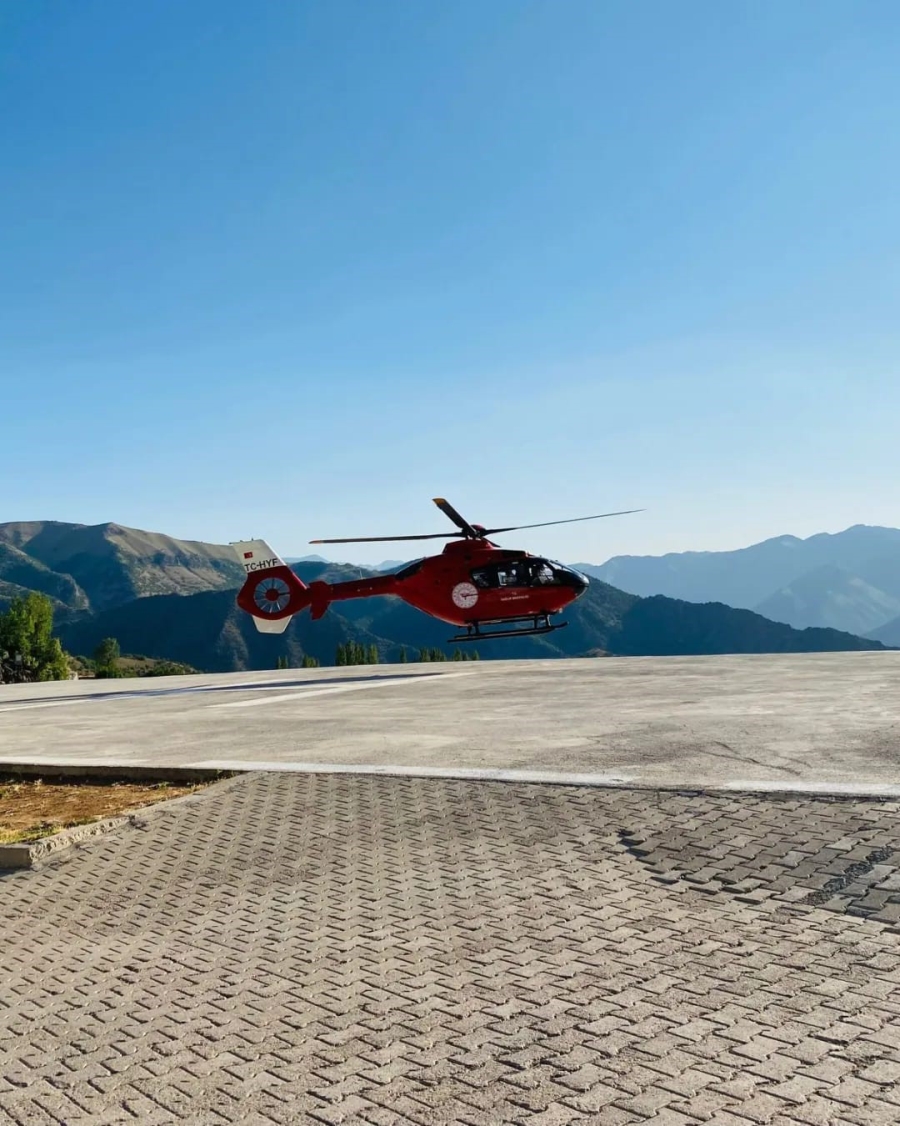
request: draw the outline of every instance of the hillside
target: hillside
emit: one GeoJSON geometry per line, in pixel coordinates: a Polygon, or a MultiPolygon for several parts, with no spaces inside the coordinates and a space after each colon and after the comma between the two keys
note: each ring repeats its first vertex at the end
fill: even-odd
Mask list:
{"type": "Polygon", "coordinates": [[[735,609],[719,603],[698,604],[656,596],[636,600],[623,619],[621,629],[610,638],[611,650],[620,655],[700,655],[705,654],[857,651],[883,647],[869,640],[831,629],[813,628],[797,630],[787,625],[769,620],[751,611],[735,609]]]}
{"type": "MultiPolygon", "coordinates": [[[[297,665],[307,655],[332,664],[337,644],[352,640],[376,645],[383,660],[397,660],[404,646],[413,657],[421,647],[454,648],[446,643],[453,629],[394,598],[343,602],[315,624],[306,613],[297,617],[283,637],[261,636],[233,601],[244,574],[230,547],[189,541],[110,524],[91,526],[50,522],[0,523],[0,604],[31,589],[41,591],[53,600],[61,641],[71,653],[89,655],[103,637],[116,636],[123,651],[179,661],[207,671],[272,668],[280,656],[297,665]]],[[[765,652],[878,648],[879,642],[828,629],[801,630],[705,598],[702,605],[666,597],[641,598],[595,578],[585,595],[566,611],[567,628],[548,635],[479,644],[482,658],[555,657],[605,653],[623,654],[765,652]]],[[[305,583],[318,579],[335,582],[377,573],[372,569],[309,558],[292,564],[305,583]]],[[[892,607],[889,595],[880,601],[874,588],[867,590],[871,613],[857,619],[866,626],[892,607]]],[[[887,585],[893,573],[884,542],[869,571],[887,585]]],[[[842,575],[821,571],[819,601],[824,606],[842,575]]],[[[804,589],[799,583],[772,609],[787,614],[804,589]]]]}
{"type": "MultiPolygon", "coordinates": [[[[59,632],[64,648],[77,655],[90,655],[103,638],[112,636],[119,640],[122,651],[182,662],[208,672],[274,668],[277,657],[286,656],[292,665],[299,665],[305,655],[316,657],[325,665],[333,664],[337,644],[353,639],[368,644],[378,639],[331,611],[319,622],[313,623],[307,614],[297,617],[283,636],[275,637],[258,633],[249,617],[235,606],[234,591],[212,591],[191,595],[167,595],[146,597],[61,626],[59,632]]],[[[399,658],[399,649],[383,642],[379,648],[383,660],[399,658]]]]}
{"type": "MultiPolygon", "coordinates": [[[[235,607],[233,591],[215,591],[183,596],[171,595],[144,598],[61,626],[60,637],[68,651],[89,655],[103,637],[116,636],[123,650],[181,661],[207,671],[273,668],[280,656],[297,666],[305,654],[318,658],[323,665],[333,664],[336,644],[350,640],[376,645],[382,660],[397,661],[404,645],[413,660],[419,648],[437,646],[448,652],[455,647],[446,643],[452,628],[391,597],[343,603],[339,613],[333,606],[321,621],[313,623],[307,613],[296,616],[283,636],[259,635],[248,616],[235,607]]],[[[699,605],[660,597],[641,599],[597,581],[564,615],[570,626],[546,636],[481,643],[477,647],[482,659],[579,656],[598,651],[626,655],[762,652],[793,652],[882,648],[880,643],[829,630],[798,631],[755,614],[718,604],[699,605]]],[[[302,578],[359,576],[361,569],[310,563],[295,565],[302,578]]]]}
{"type": "Polygon", "coordinates": [[[858,525],[836,534],[823,533],[804,539],[784,535],[736,551],[671,553],[663,556],[617,556],[601,565],[579,564],[579,570],[640,596],[660,595],[699,603],[721,602],[737,608],[751,609],[791,625],[837,628],[849,632],[869,632],[900,613],[900,529],[858,525]]]}
{"type": "Polygon", "coordinates": [[[89,608],[89,601],[85,593],[71,576],[54,571],[13,544],[0,541],[0,608],[13,598],[21,596],[31,591],[37,591],[48,596],[52,600],[55,611],[82,610],[89,608]]]}
{"type": "Polygon", "coordinates": [[[46,521],[0,523],[0,602],[6,602],[17,593],[33,588],[49,595],[61,611],[101,611],[145,596],[165,594],[189,594],[212,589],[227,589],[240,584],[243,573],[229,546],[179,540],[165,535],[123,527],[113,523],[89,526],[46,521]]]}

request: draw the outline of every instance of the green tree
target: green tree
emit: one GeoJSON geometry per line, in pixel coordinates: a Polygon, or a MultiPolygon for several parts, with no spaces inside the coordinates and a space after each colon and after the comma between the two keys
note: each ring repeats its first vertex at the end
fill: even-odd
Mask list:
{"type": "Polygon", "coordinates": [[[377,645],[373,643],[369,645],[367,652],[367,659],[366,663],[374,665],[379,664],[379,657],[377,645]]]}
{"type": "Polygon", "coordinates": [[[188,665],[178,662],[167,660],[160,660],[140,675],[151,677],[178,675],[194,674],[197,670],[188,665]]]}
{"type": "Polygon", "coordinates": [[[112,678],[120,675],[119,659],[121,655],[118,641],[114,638],[104,638],[96,648],[94,654],[95,671],[98,678],[112,678]]]}
{"type": "Polygon", "coordinates": [[[339,643],[336,648],[335,664],[338,666],[343,666],[347,664],[346,655],[346,648],[343,643],[339,643]]]}
{"type": "Polygon", "coordinates": [[[407,650],[406,646],[402,646],[400,652],[399,659],[399,663],[408,663],[408,657],[407,650]]]}
{"type": "Polygon", "coordinates": [[[307,669],[320,667],[320,663],[318,658],[308,655],[304,655],[301,667],[307,669]]]}
{"type": "Polygon", "coordinates": [[[14,599],[5,614],[0,614],[0,681],[41,681],[67,679],[69,675],[68,662],[58,639],[52,636],[53,614],[52,602],[44,595],[33,591],[23,598],[14,599]]]}

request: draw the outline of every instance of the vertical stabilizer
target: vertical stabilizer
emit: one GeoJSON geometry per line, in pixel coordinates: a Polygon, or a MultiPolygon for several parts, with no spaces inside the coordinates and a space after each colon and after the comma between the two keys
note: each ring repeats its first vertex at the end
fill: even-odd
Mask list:
{"type": "Polygon", "coordinates": [[[252,616],[257,629],[261,632],[275,634],[284,632],[292,616],[311,604],[309,589],[266,542],[260,539],[232,543],[246,574],[245,582],[237,596],[237,605],[252,616]]]}

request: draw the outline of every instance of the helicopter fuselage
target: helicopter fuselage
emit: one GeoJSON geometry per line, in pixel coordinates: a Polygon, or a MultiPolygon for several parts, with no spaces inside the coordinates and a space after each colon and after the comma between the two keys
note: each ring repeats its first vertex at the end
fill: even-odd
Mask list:
{"type": "Polygon", "coordinates": [[[502,549],[486,540],[464,540],[447,544],[441,554],[421,559],[394,573],[338,583],[311,582],[312,617],[320,617],[330,602],[387,594],[394,595],[423,612],[457,626],[522,618],[545,617],[559,612],[583,593],[589,584],[585,576],[571,568],[524,551],[502,549]]]}
{"type": "Polygon", "coordinates": [[[628,514],[631,510],[532,524],[490,528],[468,522],[445,498],[434,498],[435,505],[456,525],[456,532],[389,536],[348,537],[312,540],[315,545],[449,539],[441,554],[423,557],[391,573],[335,583],[317,580],[307,586],[264,540],[237,541],[233,545],[247,577],[237,596],[237,604],[252,617],[259,632],[282,634],[293,615],[309,607],[313,619],[321,618],[333,602],[384,595],[395,596],[424,613],[465,630],[449,641],[472,641],[480,638],[521,636],[548,633],[566,624],[549,620],[586,591],[589,584],[587,577],[571,567],[524,551],[499,548],[489,537],[497,534],[628,514]]]}

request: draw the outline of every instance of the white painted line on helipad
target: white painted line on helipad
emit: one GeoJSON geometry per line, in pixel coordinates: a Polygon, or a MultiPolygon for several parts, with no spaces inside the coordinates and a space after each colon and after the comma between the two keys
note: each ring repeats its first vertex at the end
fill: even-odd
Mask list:
{"type": "Polygon", "coordinates": [[[87,698],[81,697],[72,697],[71,699],[55,701],[44,701],[4,706],[0,706],[0,713],[13,712],[38,708],[48,708],[65,706],[85,700],[87,698]]]}
{"type": "Polygon", "coordinates": [[[274,688],[271,683],[241,685],[238,690],[229,685],[220,684],[185,687],[147,688],[140,690],[123,690],[111,689],[105,692],[92,692],[88,694],[75,693],[63,699],[29,701],[5,705],[0,705],[0,713],[43,708],[60,707],[83,703],[99,703],[138,699],[148,699],[160,697],[174,697],[191,694],[201,694],[222,691],[260,691],[274,688]]]}
{"type": "Polygon", "coordinates": [[[313,697],[401,685],[440,681],[468,674],[461,672],[455,672],[431,676],[420,676],[408,678],[398,677],[387,677],[373,681],[315,688],[298,687],[279,690],[277,694],[253,699],[206,705],[208,709],[244,708],[268,705],[280,702],[297,702],[313,697]]]}
{"type": "Polygon", "coordinates": [[[261,700],[207,705],[211,707],[239,707],[272,702],[285,695],[316,695],[338,691],[348,691],[363,688],[454,678],[471,674],[465,670],[447,672],[383,674],[374,674],[371,682],[327,685],[320,688],[315,687],[320,681],[311,679],[303,684],[287,683],[283,686],[271,681],[252,682],[244,684],[219,683],[176,687],[149,687],[133,690],[111,689],[104,692],[93,691],[87,694],[75,693],[62,699],[23,701],[10,704],[0,704],[0,713],[88,704],[109,703],[128,700],[139,700],[222,693],[267,692],[275,694],[261,700]]]}

